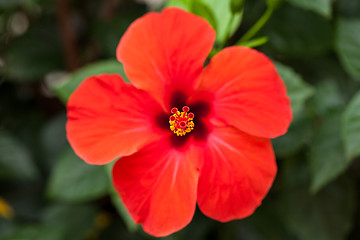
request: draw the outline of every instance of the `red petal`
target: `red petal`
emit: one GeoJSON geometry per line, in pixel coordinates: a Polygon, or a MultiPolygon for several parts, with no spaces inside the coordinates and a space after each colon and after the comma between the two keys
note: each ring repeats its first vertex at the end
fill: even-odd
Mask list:
{"type": "Polygon", "coordinates": [[[198,203],[199,207],[204,214],[219,221],[227,221],[246,217],[253,213],[256,207],[260,205],[262,200],[270,188],[276,175],[277,168],[271,144],[269,140],[248,135],[232,127],[222,127],[220,128],[215,128],[209,137],[208,145],[205,151],[204,164],[200,175],[198,187],[198,203]]]}
{"type": "Polygon", "coordinates": [[[160,107],[146,92],[137,89],[129,84],[125,83],[121,77],[117,75],[100,75],[87,78],[70,97],[67,107],[68,111],[68,121],[66,127],[68,140],[76,153],[86,162],[92,164],[106,164],[121,156],[131,154],[150,142],[159,138],[160,134],[156,132],[153,121],[155,113],[160,111],[160,107]]]}
{"type": "Polygon", "coordinates": [[[211,61],[205,71],[199,90],[202,90],[214,93],[213,110],[216,118],[234,126],[239,129],[252,135],[268,138],[276,137],[285,133],[292,119],[292,115],[290,105],[290,101],[286,94],[286,89],[273,64],[265,55],[254,50],[243,47],[229,47],[218,53],[211,61]]]}
{"type": "Polygon", "coordinates": [[[169,94],[176,90],[181,90],[185,93],[190,93],[193,89],[195,84],[195,80],[201,72],[205,60],[213,45],[215,38],[215,32],[209,24],[203,19],[185,11],[177,8],[168,8],[159,13],[153,12],[145,15],[132,23],[120,41],[117,50],[117,57],[119,61],[123,63],[127,75],[133,84],[138,88],[146,90],[168,109],[173,106],[165,106],[164,98],[169,98],[169,94]]]}
{"type": "Polygon", "coordinates": [[[182,152],[171,148],[167,141],[158,141],[147,146],[133,155],[119,159],[114,166],[113,171],[113,179],[114,185],[122,199],[130,214],[137,223],[141,223],[145,231],[150,234],[156,236],[165,236],[179,230],[187,225],[191,220],[195,210],[197,186],[200,164],[200,151],[190,146],[186,151],[182,152]]]}

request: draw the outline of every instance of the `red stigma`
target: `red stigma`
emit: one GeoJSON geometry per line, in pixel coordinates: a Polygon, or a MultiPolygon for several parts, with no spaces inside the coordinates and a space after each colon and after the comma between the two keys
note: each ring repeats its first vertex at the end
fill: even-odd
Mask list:
{"type": "Polygon", "coordinates": [[[175,107],[174,106],[171,110],[172,115],[173,114],[177,113],[178,109],[175,107]]]}
{"type": "Polygon", "coordinates": [[[186,113],[190,111],[190,108],[187,106],[183,106],[182,109],[184,111],[180,112],[175,106],[171,110],[171,114],[173,114],[169,117],[170,129],[172,131],[178,136],[183,136],[187,133],[190,133],[194,128],[194,124],[193,120],[194,116],[194,113],[186,113]]]}
{"type": "Polygon", "coordinates": [[[187,106],[183,106],[182,110],[184,111],[182,112],[187,112],[191,109],[187,106]]]}

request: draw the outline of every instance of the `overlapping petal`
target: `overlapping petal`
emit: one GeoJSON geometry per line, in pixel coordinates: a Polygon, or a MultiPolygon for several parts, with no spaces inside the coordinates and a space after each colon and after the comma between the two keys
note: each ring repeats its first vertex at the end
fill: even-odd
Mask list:
{"type": "Polygon", "coordinates": [[[171,106],[166,106],[168,97],[176,90],[180,90],[189,95],[195,87],[195,80],[201,72],[206,58],[211,49],[215,39],[215,32],[209,24],[203,19],[192,14],[176,8],[163,9],[162,13],[149,13],[132,23],[120,41],[117,50],[117,57],[119,61],[123,63],[126,74],[132,83],[138,88],[148,91],[166,109],[173,107],[171,106]]]}
{"type": "Polygon", "coordinates": [[[92,164],[106,164],[121,156],[131,154],[148,143],[161,137],[161,132],[157,132],[153,119],[155,114],[160,111],[160,106],[146,92],[137,89],[129,84],[125,83],[121,77],[117,75],[101,75],[90,77],[83,82],[71,96],[67,104],[68,114],[68,121],[66,127],[68,140],[76,153],[86,162],[92,164]]]}
{"type": "Polygon", "coordinates": [[[252,135],[268,138],[273,138],[285,133],[292,119],[292,115],[290,105],[290,101],[286,94],[286,89],[273,64],[265,55],[254,50],[243,47],[230,47],[223,50],[211,59],[210,63],[206,68],[202,80],[201,85],[198,90],[208,92],[213,94],[213,107],[214,115],[217,119],[234,126],[239,129],[252,135]]]}
{"type": "Polygon", "coordinates": [[[183,151],[172,149],[169,145],[168,141],[163,140],[146,146],[145,148],[130,156],[119,159],[114,166],[113,171],[113,179],[114,185],[135,222],[142,224],[143,228],[146,232],[155,236],[166,236],[186,226],[191,220],[195,210],[197,186],[202,156],[197,148],[191,147],[183,151]]]}
{"type": "Polygon", "coordinates": [[[206,215],[222,222],[246,217],[253,213],[255,209],[259,205],[271,186],[275,177],[277,170],[275,159],[270,140],[251,136],[233,127],[219,127],[214,129],[209,137],[205,152],[204,162],[199,179],[198,190],[198,204],[201,211],[206,215]]]}

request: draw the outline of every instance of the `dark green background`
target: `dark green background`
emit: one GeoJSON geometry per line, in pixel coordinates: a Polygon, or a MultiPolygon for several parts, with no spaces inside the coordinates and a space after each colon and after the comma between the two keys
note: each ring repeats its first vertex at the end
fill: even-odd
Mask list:
{"type": "MultiPolygon", "coordinates": [[[[103,73],[118,73],[124,75],[122,65],[115,60],[115,49],[121,36],[131,22],[148,11],[150,6],[129,0],[0,0],[0,202],[6,202],[13,210],[13,217],[0,216],[0,239],[36,240],[153,239],[132,222],[114,191],[110,181],[111,166],[91,166],[76,157],[67,142],[64,128],[66,120],[65,104],[70,94],[83,79],[89,75],[103,73]]],[[[207,19],[217,31],[216,51],[227,45],[241,44],[254,46],[254,41],[239,43],[239,39],[248,31],[269,7],[274,9],[271,18],[253,38],[268,37],[268,42],[256,48],[272,58],[287,86],[293,109],[294,119],[287,134],[273,140],[279,171],[271,191],[253,215],[245,219],[224,223],[214,221],[204,216],[197,210],[193,220],[186,228],[165,239],[217,239],[274,240],[278,239],[303,240],[327,240],[360,239],[360,210],[359,206],[360,176],[360,0],[266,0],[245,0],[244,11],[236,14],[231,25],[230,0],[172,0],[164,5],[181,7],[207,19]]],[[[161,5],[154,9],[161,10],[161,5]]]]}

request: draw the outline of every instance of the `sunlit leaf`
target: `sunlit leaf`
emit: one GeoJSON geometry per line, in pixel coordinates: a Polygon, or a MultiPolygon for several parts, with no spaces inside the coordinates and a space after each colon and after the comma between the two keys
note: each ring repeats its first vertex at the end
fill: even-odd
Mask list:
{"type": "MultiPolygon", "coordinates": [[[[232,19],[231,4],[231,0],[213,1],[215,0],[202,0],[202,1],[214,15],[217,25],[216,41],[219,43],[222,43],[227,40],[225,39],[233,34],[240,24],[242,19],[242,12],[235,14],[232,19]],[[228,34],[228,29],[230,30],[228,34]]],[[[179,7],[191,12],[192,10],[192,4],[193,4],[191,0],[171,0],[167,2],[167,6],[174,6],[179,7]]]]}
{"type": "Polygon", "coordinates": [[[212,11],[208,6],[201,1],[203,0],[194,0],[192,1],[191,2],[191,11],[195,14],[207,20],[211,26],[215,29],[215,32],[217,29],[217,22],[213,12],[212,11]]]}

